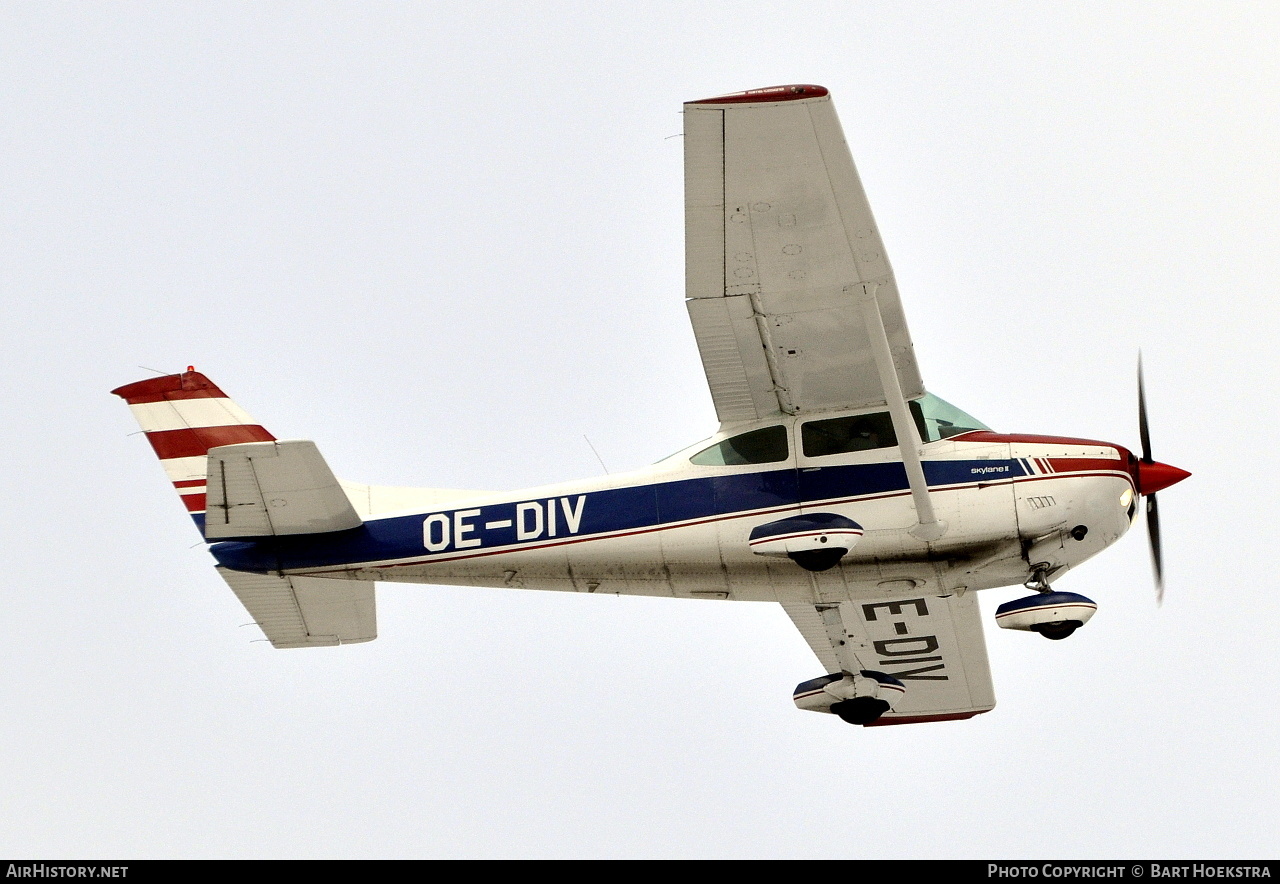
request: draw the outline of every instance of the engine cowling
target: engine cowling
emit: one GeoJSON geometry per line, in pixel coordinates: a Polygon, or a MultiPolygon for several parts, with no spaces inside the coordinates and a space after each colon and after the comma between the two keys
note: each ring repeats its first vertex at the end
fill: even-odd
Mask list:
{"type": "Polygon", "coordinates": [[[835,566],[860,540],[864,532],[862,526],[847,517],[832,513],[814,513],[789,517],[752,528],[748,541],[752,552],[759,555],[791,558],[808,571],[823,571],[835,566]]]}

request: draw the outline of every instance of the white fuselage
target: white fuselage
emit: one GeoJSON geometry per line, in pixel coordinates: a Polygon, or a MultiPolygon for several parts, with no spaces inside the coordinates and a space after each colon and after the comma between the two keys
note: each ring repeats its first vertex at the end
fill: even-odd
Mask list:
{"type": "Polygon", "coordinates": [[[365,520],[371,541],[347,551],[317,547],[315,538],[274,550],[283,573],[418,583],[487,586],[671,597],[772,601],[821,600],[947,594],[1022,583],[1039,563],[1054,577],[1115,542],[1131,525],[1136,491],[1126,449],[1106,443],[974,432],[926,444],[921,449],[935,512],[948,528],[940,539],[926,543],[909,533],[918,519],[895,447],[807,459],[795,443],[786,462],[732,466],[698,466],[689,459],[705,442],[642,471],[509,493],[457,497],[433,510],[379,514],[365,520]],[[815,575],[787,559],[756,555],[747,544],[751,529],[767,522],[808,513],[835,513],[856,521],[866,534],[836,568],[815,575]]]}

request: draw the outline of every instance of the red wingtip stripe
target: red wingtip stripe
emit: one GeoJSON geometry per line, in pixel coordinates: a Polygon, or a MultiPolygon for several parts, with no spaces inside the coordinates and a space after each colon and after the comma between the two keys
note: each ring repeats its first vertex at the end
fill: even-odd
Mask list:
{"type": "Polygon", "coordinates": [[[825,96],[830,94],[825,87],[808,84],[797,84],[768,87],[723,95],[691,102],[688,104],[729,104],[775,102],[798,100],[825,96]]]}
{"type": "Polygon", "coordinates": [[[902,716],[893,718],[883,717],[864,726],[867,727],[884,726],[969,719],[991,710],[984,709],[973,711],[933,715],[902,716]]]}
{"type": "Polygon", "coordinates": [[[204,455],[213,447],[251,442],[273,441],[275,437],[259,425],[228,425],[202,428],[159,431],[147,433],[147,438],[159,458],[163,460],[204,455]]]}
{"type": "Polygon", "coordinates": [[[153,378],[119,387],[111,391],[115,395],[119,396],[131,405],[183,399],[202,398],[229,398],[203,374],[193,371],[188,371],[184,373],[153,378]]]}

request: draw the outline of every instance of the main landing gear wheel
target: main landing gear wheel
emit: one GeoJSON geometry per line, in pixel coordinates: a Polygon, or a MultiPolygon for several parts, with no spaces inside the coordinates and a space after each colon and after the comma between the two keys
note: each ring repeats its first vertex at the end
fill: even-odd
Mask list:
{"type": "Polygon", "coordinates": [[[1034,631],[1051,640],[1062,640],[1074,633],[1076,629],[1083,625],[1082,621],[1071,620],[1049,623],[1036,624],[1029,628],[1034,631]]]}
{"type": "Polygon", "coordinates": [[[890,709],[890,704],[884,700],[869,696],[865,697],[857,697],[835,703],[830,707],[830,711],[846,722],[855,725],[865,725],[874,722],[890,709]]]}
{"type": "Polygon", "coordinates": [[[820,572],[828,570],[838,564],[843,556],[847,553],[847,549],[840,547],[801,551],[789,553],[789,557],[804,569],[813,572],[820,572]]]}

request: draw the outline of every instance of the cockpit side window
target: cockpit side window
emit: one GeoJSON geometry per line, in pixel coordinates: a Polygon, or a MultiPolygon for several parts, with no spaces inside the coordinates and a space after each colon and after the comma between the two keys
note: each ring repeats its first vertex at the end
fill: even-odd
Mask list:
{"type": "Polygon", "coordinates": [[[801,429],[802,449],[805,457],[818,457],[897,446],[897,441],[889,412],[883,412],[812,421],[803,424],[801,429]]]}
{"type": "Polygon", "coordinates": [[[785,426],[773,426],[733,436],[703,450],[690,458],[691,464],[707,466],[723,466],[774,463],[787,460],[789,455],[788,432],[785,426]]]}
{"type": "MultiPolygon", "coordinates": [[[[817,457],[894,447],[898,444],[890,413],[880,412],[805,422],[801,428],[802,451],[805,457],[817,457]]],[[[989,430],[985,425],[936,396],[928,394],[909,403],[909,409],[922,442],[933,442],[976,430],[989,430]]]]}

